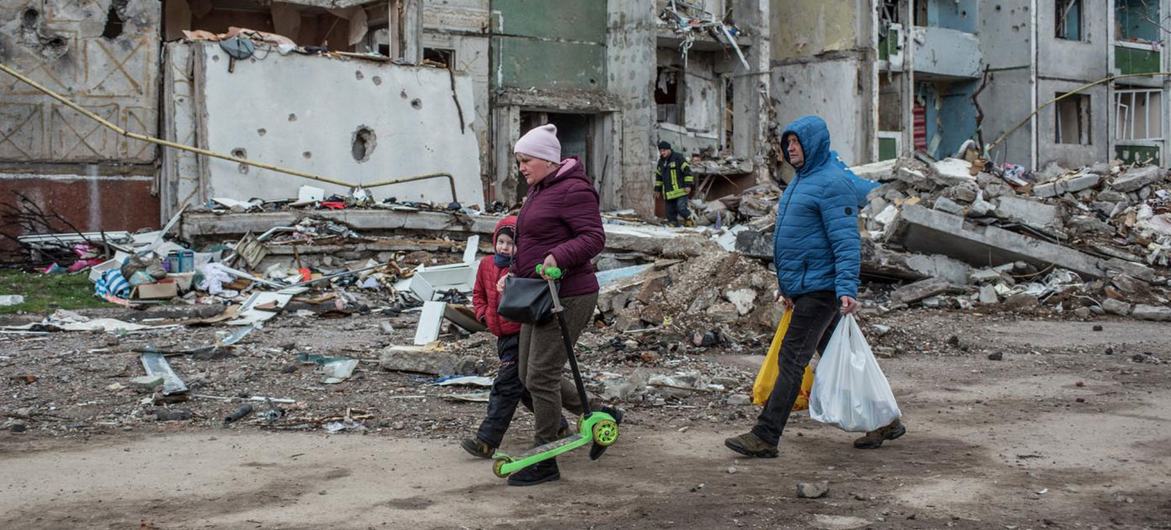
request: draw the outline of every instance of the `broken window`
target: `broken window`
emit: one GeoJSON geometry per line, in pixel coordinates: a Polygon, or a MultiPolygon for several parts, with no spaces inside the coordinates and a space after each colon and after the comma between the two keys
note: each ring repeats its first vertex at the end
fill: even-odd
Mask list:
{"type": "Polygon", "coordinates": [[[445,68],[454,68],[455,63],[454,58],[455,51],[450,49],[432,48],[424,48],[424,61],[433,63],[441,66],[445,68]]]}
{"type": "Polygon", "coordinates": [[[1163,113],[1162,92],[1158,89],[1120,89],[1115,92],[1116,115],[1116,139],[1124,141],[1156,141],[1162,139],[1162,119],[1163,113]]]}
{"type": "Polygon", "coordinates": [[[1056,97],[1063,98],[1056,102],[1056,121],[1055,125],[1056,135],[1055,141],[1059,144],[1074,144],[1091,145],[1090,124],[1090,96],[1082,94],[1065,95],[1059,93],[1056,97]]]}
{"type": "Polygon", "coordinates": [[[1082,0],[1056,0],[1055,4],[1056,8],[1055,14],[1056,22],[1056,37],[1060,39],[1079,41],[1083,40],[1082,22],[1083,18],[1082,0]]]}
{"type": "Polygon", "coordinates": [[[1161,22],[1160,17],[1160,8],[1158,0],[1118,0],[1115,5],[1115,19],[1117,39],[1124,42],[1147,43],[1157,43],[1160,39],[1161,22]]]}
{"type": "Polygon", "coordinates": [[[656,88],[654,93],[657,115],[657,122],[662,123],[668,123],[683,125],[683,115],[679,101],[681,91],[679,85],[680,71],[674,67],[658,67],[657,72],[656,88]]]}

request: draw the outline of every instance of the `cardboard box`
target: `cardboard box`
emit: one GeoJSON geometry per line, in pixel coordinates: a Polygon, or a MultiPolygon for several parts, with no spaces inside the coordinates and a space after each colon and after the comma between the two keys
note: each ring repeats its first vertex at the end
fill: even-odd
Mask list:
{"type": "Polygon", "coordinates": [[[132,293],[132,298],[141,300],[160,299],[170,299],[178,296],[178,284],[173,280],[169,278],[153,284],[144,284],[135,287],[132,293]]]}

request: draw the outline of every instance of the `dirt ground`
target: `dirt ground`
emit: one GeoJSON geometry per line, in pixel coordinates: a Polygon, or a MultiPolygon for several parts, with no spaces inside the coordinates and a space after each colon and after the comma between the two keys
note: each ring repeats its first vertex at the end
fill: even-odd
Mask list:
{"type": "MultiPolygon", "coordinates": [[[[628,413],[619,443],[595,463],[581,451],[560,459],[562,481],[532,488],[510,488],[492,474],[490,462],[470,458],[457,445],[481,416],[484,405],[440,399],[441,388],[423,384],[417,376],[384,372],[364,362],[355,378],[339,385],[321,386],[312,370],[288,367],[294,350],[338,354],[336,343],[365,352],[399,339],[381,335],[375,317],[335,321],[327,328],[310,323],[265,330],[233,358],[203,361],[175,358],[176,371],[203,384],[192,392],[279,395],[303,402],[289,414],[312,418],[354,407],[369,415],[365,430],[331,435],[317,427],[289,432],[252,420],[224,427],[220,418],[236,404],[198,398],[184,404],[197,415],[189,422],[151,422],[134,391],[104,388],[142,372],[127,344],[166,340],[167,336],[121,337],[84,333],[5,340],[0,349],[0,409],[7,427],[0,437],[0,528],[551,528],[739,527],[888,528],[1171,528],[1171,335],[1166,324],[1103,319],[1090,322],[910,310],[868,319],[894,329],[871,342],[898,354],[880,360],[904,411],[908,435],[875,451],[853,450],[852,435],[797,416],[786,431],[778,460],[742,460],[723,447],[722,440],[750,428],[757,407],[729,403],[728,396],[746,391],[760,359],[758,342],[747,340],[735,348],[669,352],[651,363],[598,346],[582,353],[592,382],[601,370],[627,375],[638,368],[667,373],[686,367],[744,381],[727,393],[621,403],[628,413]],[[797,498],[797,482],[829,482],[829,495],[818,499],[797,498]],[[33,384],[14,379],[30,373],[39,376],[33,384]]],[[[531,432],[531,415],[521,412],[505,448],[522,450],[531,432]]],[[[207,340],[214,330],[191,332],[207,340]]]]}

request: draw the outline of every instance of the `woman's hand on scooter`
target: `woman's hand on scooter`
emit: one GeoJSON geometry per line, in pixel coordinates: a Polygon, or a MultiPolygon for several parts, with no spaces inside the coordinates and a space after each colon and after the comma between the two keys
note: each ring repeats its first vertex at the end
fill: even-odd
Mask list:
{"type": "Polygon", "coordinates": [[[546,280],[556,280],[561,278],[559,277],[555,278],[546,273],[546,269],[557,269],[558,267],[556,259],[550,253],[545,259],[542,265],[540,272],[541,277],[546,280]]]}

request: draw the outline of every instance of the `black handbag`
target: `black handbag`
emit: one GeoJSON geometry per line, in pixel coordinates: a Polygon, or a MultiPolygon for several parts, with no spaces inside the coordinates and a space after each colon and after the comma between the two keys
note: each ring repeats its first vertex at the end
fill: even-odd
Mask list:
{"type": "Polygon", "coordinates": [[[513,276],[508,276],[505,281],[504,289],[498,309],[498,314],[508,320],[525,324],[541,324],[550,320],[553,316],[553,301],[549,289],[549,283],[545,280],[537,278],[521,278],[513,276]]]}

